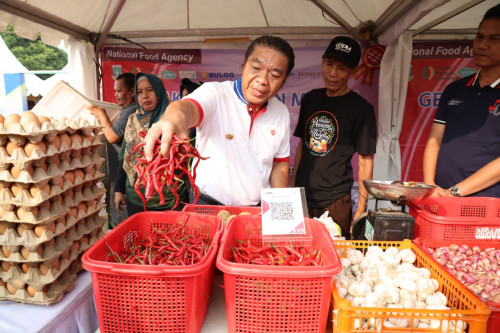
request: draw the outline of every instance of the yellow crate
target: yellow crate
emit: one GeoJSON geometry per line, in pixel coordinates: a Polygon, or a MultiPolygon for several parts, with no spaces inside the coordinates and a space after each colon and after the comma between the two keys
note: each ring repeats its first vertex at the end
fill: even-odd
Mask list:
{"type": "Polygon", "coordinates": [[[395,242],[379,241],[350,241],[334,240],[335,246],[341,258],[346,256],[346,249],[355,248],[365,253],[369,246],[378,246],[384,249],[392,246],[401,249],[411,249],[416,256],[415,266],[427,268],[431,273],[431,277],[439,282],[439,291],[447,296],[449,310],[399,309],[355,307],[347,300],[340,297],[335,285],[332,292],[333,298],[333,308],[332,317],[334,333],[371,332],[445,332],[456,333],[460,332],[479,333],[487,331],[487,322],[491,312],[489,308],[483,303],[470,291],[462,286],[446,271],[440,267],[435,266],[432,259],[418,247],[409,240],[395,242]],[[383,326],[387,318],[410,319],[410,328],[394,328],[383,326]],[[412,328],[416,320],[427,320],[425,319],[440,320],[440,327],[436,329],[424,328],[412,328]],[[450,329],[450,321],[462,320],[467,323],[467,330],[450,329]],[[373,325],[360,326],[365,320],[373,325]]]}

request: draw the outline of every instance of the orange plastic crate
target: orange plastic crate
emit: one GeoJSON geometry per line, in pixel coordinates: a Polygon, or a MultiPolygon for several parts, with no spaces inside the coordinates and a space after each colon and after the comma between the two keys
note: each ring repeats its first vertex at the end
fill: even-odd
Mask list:
{"type": "MultiPolygon", "coordinates": [[[[500,249],[500,241],[496,242],[468,241],[443,241],[423,240],[419,238],[413,240],[415,244],[426,253],[426,248],[433,248],[448,247],[453,244],[462,245],[467,245],[471,247],[475,246],[479,246],[483,250],[490,248],[500,249]]],[[[491,314],[487,326],[487,333],[495,333],[500,332],[500,304],[490,301],[483,302],[488,306],[491,311],[491,314]]],[[[434,260],[436,265],[438,265],[446,270],[446,267],[442,266],[438,261],[434,260]]],[[[467,287],[464,285],[457,279],[457,282],[465,288],[467,287]]],[[[482,301],[479,297],[477,298],[482,301]]]]}
{"type": "Polygon", "coordinates": [[[184,206],[183,211],[187,212],[191,212],[203,214],[216,215],[222,210],[226,210],[232,215],[239,215],[240,213],[247,212],[253,215],[257,215],[261,213],[261,207],[255,206],[229,206],[207,205],[200,205],[188,204],[184,206]]]}
{"type": "Polygon", "coordinates": [[[231,253],[231,247],[237,244],[236,240],[249,240],[254,246],[261,246],[262,241],[260,216],[238,216],[230,221],[223,236],[217,259],[217,266],[224,274],[224,281],[227,323],[229,332],[284,332],[290,333],[317,332],[324,332],[326,327],[333,277],[341,271],[341,263],[328,232],[321,222],[307,219],[305,223],[310,223],[312,238],[312,246],[320,249],[324,262],[323,266],[308,267],[290,266],[268,266],[234,263],[229,261],[231,253]]]}
{"type": "Polygon", "coordinates": [[[429,198],[419,202],[409,202],[408,206],[410,210],[410,214],[415,217],[414,238],[418,237],[425,240],[451,240],[460,241],[479,240],[488,242],[500,240],[500,198],[482,197],[468,197],[464,198],[444,197],[438,197],[436,198],[429,198]]]}
{"type": "Polygon", "coordinates": [[[101,332],[173,332],[199,332],[203,324],[211,293],[216,255],[223,228],[222,220],[214,216],[182,212],[146,212],[133,215],[121,223],[85,252],[82,258],[83,267],[91,272],[96,306],[101,332]],[[124,264],[112,262],[108,262],[110,255],[109,246],[117,253],[128,246],[130,240],[140,237],[149,236],[154,229],[160,229],[171,224],[185,224],[210,237],[212,242],[204,259],[197,264],[184,266],[124,264]]]}
{"type": "Polygon", "coordinates": [[[356,248],[365,253],[369,246],[378,246],[384,249],[392,246],[401,249],[411,249],[416,255],[415,266],[427,268],[431,273],[431,277],[437,280],[440,286],[438,290],[448,297],[448,306],[451,310],[398,309],[355,307],[347,300],[340,297],[335,284],[333,288],[333,309],[332,316],[334,333],[371,332],[449,332],[445,327],[450,321],[460,319],[467,323],[468,330],[455,332],[486,333],[486,325],[491,312],[489,308],[445,270],[437,265],[432,258],[409,240],[396,242],[378,241],[348,241],[334,240],[335,246],[341,257],[345,257],[347,248],[356,248]],[[389,318],[402,318],[409,319],[411,328],[394,328],[384,327],[383,322],[389,318]],[[412,328],[415,321],[422,319],[441,320],[441,327],[436,329],[422,328],[412,328]],[[372,328],[360,325],[365,321],[376,323],[372,328]]]}

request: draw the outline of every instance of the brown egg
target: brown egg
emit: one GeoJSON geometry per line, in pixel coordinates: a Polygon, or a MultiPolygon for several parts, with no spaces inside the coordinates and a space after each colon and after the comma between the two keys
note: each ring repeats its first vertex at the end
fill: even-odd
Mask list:
{"type": "Polygon", "coordinates": [[[40,272],[42,275],[46,275],[50,269],[50,268],[47,264],[43,263],[40,263],[38,267],[40,271],[40,272]]]}
{"type": "Polygon", "coordinates": [[[83,235],[85,236],[82,236],[80,240],[81,244],[87,244],[88,246],[89,242],[89,237],[87,235],[83,235]]]}
{"type": "MultiPolygon", "coordinates": [[[[28,293],[31,297],[34,297],[37,292],[39,292],[40,291],[35,289],[29,285],[27,285],[26,289],[28,293]]],[[[41,292],[46,292],[47,288],[47,287],[45,284],[42,288],[41,292]]]]}
{"type": "Polygon", "coordinates": [[[80,249],[80,245],[78,241],[74,241],[71,246],[71,248],[77,251],[81,250],[80,249]]]}
{"type": "MultiPolygon", "coordinates": [[[[8,225],[5,223],[4,222],[0,222],[0,235],[4,235],[8,228],[8,225]]],[[[1,215],[0,217],[2,217],[1,215]]]]}
{"type": "Polygon", "coordinates": [[[29,111],[25,111],[21,113],[20,118],[20,122],[22,126],[26,128],[28,126],[33,123],[37,124],[39,128],[41,125],[40,121],[38,118],[33,112],[29,111]]]}
{"type": "Polygon", "coordinates": [[[64,180],[61,176],[61,178],[58,178],[60,179],[53,184],[56,186],[57,186],[61,189],[65,188],[64,187],[64,180]]]}
{"type": "MultiPolygon", "coordinates": [[[[21,168],[20,170],[17,166],[13,165],[10,171],[13,178],[16,179],[20,176],[21,172],[21,168]]],[[[34,169],[32,165],[30,165],[27,170],[30,176],[33,176],[34,169]]]]}
{"type": "MultiPolygon", "coordinates": [[[[7,212],[4,208],[0,207],[0,218],[6,217],[5,216],[7,212]]],[[[2,225],[0,222],[0,227],[1,229],[1,225],[2,225]]],[[[2,234],[1,232],[0,234],[2,234]]]]}
{"type": "Polygon", "coordinates": [[[5,120],[5,117],[4,116],[0,114],[0,123],[2,123],[3,124],[5,120]]]}
{"type": "Polygon", "coordinates": [[[35,184],[30,187],[29,191],[32,197],[34,198],[42,191],[46,193],[48,195],[50,195],[50,191],[51,189],[49,183],[46,184],[42,186],[36,185],[35,184]]]}
{"type": "Polygon", "coordinates": [[[8,114],[4,121],[4,126],[6,130],[8,130],[10,126],[10,125],[15,124],[20,122],[21,118],[22,117],[18,114],[8,114]]]}
{"type": "Polygon", "coordinates": [[[22,188],[19,184],[15,183],[13,183],[10,188],[11,191],[14,197],[17,197],[19,193],[22,189],[22,188]]]}
{"type": "Polygon", "coordinates": [[[84,181],[85,175],[82,169],[75,169],[73,172],[75,177],[75,181],[78,177],[79,179],[80,177],[81,181],[84,181]]]}
{"type": "Polygon", "coordinates": [[[40,123],[47,122],[51,122],[50,118],[46,116],[41,115],[39,116],[38,117],[38,118],[40,122],[40,123]]]}
{"type": "Polygon", "coordinates": [[[70,137],[67,133],[63,133],[59,135],[61,144],[64,143],[66,143],[68,148],[72,147],[71,146],[71,141],[70,137]]]}
{"type": "Polygon", "coordinates": [[[57,219],[57,223],[60,223],[64,226],[66,226],[66,217],[64,216],[62,217],[61,217],[57,219]]]}
{"type": "Polygon", "coordinates": [[[65,181],[67,180],[71,183],[69,184],[74,184],[75,177],[73,172],[71,170],[67,170],[69,171],[66,171],[63,177],[65,181]]]}
{"type": "Polygon", "coordinates": [[[42,141],[40,142],[35,144],[30,142],[26,143],[24,149],[25,152],[28,157],[32,157],[31,156],[34,150],[38,148],[39,149],[45,154],[47,153],[47,148],[44,142],[42,141]]]}
{"type": "MultiPolygon", "coordinates": [[[[10,269],[13,265],[13,264],[7,261],[3,261],[1,264],[2,269],[6,272],[10,270],[10,269]]],[[[1,278],[0,281],[2,280],[1,278]]]]}
{"type": "Polygon", "coordinates": [[[30,267],[28,264],[24,263],[21,265],[22,272],[23,271],[25,273],[27,273],[29,271],[30,267]]]}
{"type": "Polygon", "coordinates": [[[50,213],[52,202],[50,200],[46,200],[41,203],[40,202],[39,209],[40,209],[44,208],[45,206],[50,213]]]}
{"type": "Polygon", "coordinates": [[[58,194],[51,198],[52,202],[54,203],[59,202],[62,206],[63,202],[63,198],[61,194],[58,194]]]}
{"type": "Polygon", "coordinates": [[[82,202],[77,205],[77,210],[82,211],[85,213],[87,213],[87,207],[85,203],[82,202]]]}
{"type": "Polygon", "coordinates": [[[13,285],[11,283],[7,283],[7,289],[9,293],[13,295],[17,292],[17,288],[13,285]]]}
{"type": "Polygon", "coordinates": [[[46,144],[48,149],[49,146],[53,146],[55,147],[57,151],[59,151],[61,143],[61,140],[59,136],[57,135],[56,135],[53,140],[52,142],[47,142],[46,144]]]}
{"type": "MultiPolygon", "coordinates": [[[[23,220],[28,213],[29,212],[25,210],[21,207],[18,207],[16,213],[19,219],[19,220],[23,220]]],[[[36,219],[38,216],[38,207],[32,207],[31,210],[31,212],[36,219]]]]}
{"type": "MultiPolygon", "coordinates": [[[[29,256],[33,252],[28,249],[24,247],[21,247],[20,252],[22,257],[26,260],[28,260],[29,256]]],[[[36,251],[41,257],[43,253],[43,249],[42,245],[39,245],[36,249],[35,253],[36,251]]]]}
{"type": "Polygon", "coordinates": [[[75,218],[77,218],[78,212],[76,208],[77,207],[70,207],[69,210],[69,214],[75,218]]]}
{"type": "Polygon", "coordinates": [[[3,247],[2,245],[2,249],[1,247],[3,253],[6,258],[9,258],[11,254],[11,251],[4,245],[3,247]]]}
{"type": "Polygon", "coordinates": [[[56,159],[54,159],[52,163],[54,164],[59,168],[60,168],[61,162],[62,161],[58,158],[56,159]]]}
{"type": "Polygon", "coordinates": [[[81,135],[76,132],[72,134],[71,133],[70,138],[72,142],[74,141],[79,143],[81,147],[82,143],[83,145],[83,140],[81,135]]]}
{"type": "Polygon", "coordinates": [[[23,233],[27,230],[31,230],[33,229],[33,225],[24,223],[20,223],[18,224],[16,229],[19,236],[22,237],[23,233]]]}
{"type": "Polygon", "coordinates": [[[8,142],[5,146],[6,151],[9,156],[12,156],[15,150],[20,148],[22,149],[23,147],[14,143],[10,141],[8,141],[8,142]]]}

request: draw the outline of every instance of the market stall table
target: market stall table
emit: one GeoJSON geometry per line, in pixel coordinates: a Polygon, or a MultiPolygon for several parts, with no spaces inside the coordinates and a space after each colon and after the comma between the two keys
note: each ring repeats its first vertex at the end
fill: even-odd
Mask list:
{"type": "Polygon", "coordinates": [[[83,271],[79,273],[73,290],[65,295],[61,301],[48,306],[18,303],[9,301],[4,301],[0,302],[0,332],[19,333],[37,332],[44,333],[65,333],[69,332],[76,333],[93,333],[97,331],[99,326],[93,295],[91,276],[89,272],[83,271]]]}

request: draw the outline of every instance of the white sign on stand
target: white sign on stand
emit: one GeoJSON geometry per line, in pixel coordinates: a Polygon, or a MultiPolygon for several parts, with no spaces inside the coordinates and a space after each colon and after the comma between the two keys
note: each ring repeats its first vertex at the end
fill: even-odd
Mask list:
{"type": "Polygon", "coordinates": [[[267,188],[261,190],[262,222],[262,235],[302,235],[306,233],[306,228],[304,214],[304,209],[305,197],[303,188],[267,188]]]}

